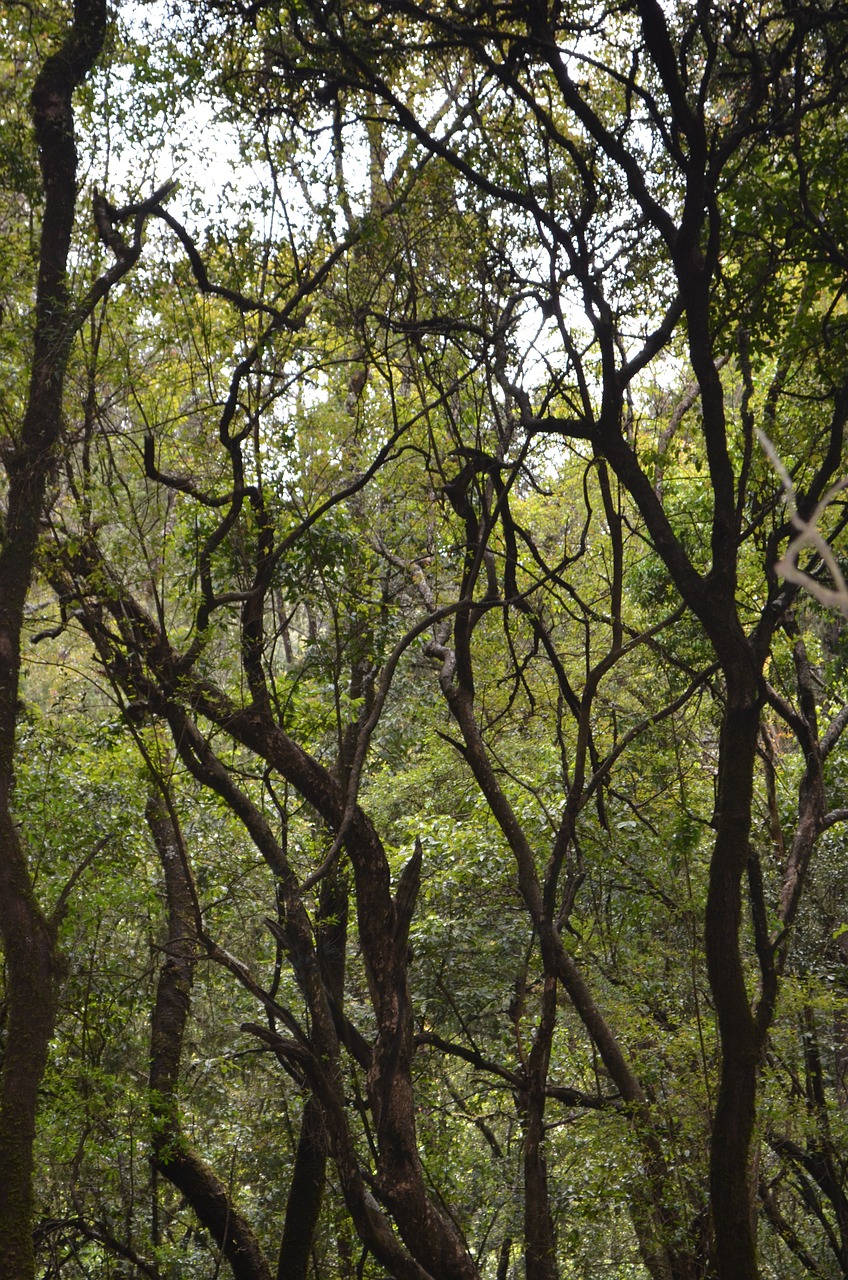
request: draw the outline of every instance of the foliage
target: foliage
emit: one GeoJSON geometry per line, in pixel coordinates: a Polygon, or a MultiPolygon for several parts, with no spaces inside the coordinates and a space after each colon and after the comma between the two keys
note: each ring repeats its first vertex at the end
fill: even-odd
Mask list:
{"type": "MultiPolygon", "coordinates": [[[[42,1008],[30,1274],[0,1238],[0,1276],[290,1277],[740,1280],[844,1274],[848,1265],[844,873],[846,679],[842,623],[774,569],[794,534],[762,432],[791,477],[798,508],[842,561],[844,498],[819,505],[842,475],[848,388],[844,335],[844,17],[835,7],[567,6],[384,2],[379,6],[217,2],[118,9],[93,64],[67,91],[81,158],[75,223],[50,309],[42,285],[52,189],[26,100],[54,43],[79,30],[86,13],[10,7],[0,88],[0,197],[6,562],[13,554],[19,452],[35,420],[39,341],[49,324],[57,404],[28,517],[35,532],[15,641],[24,665],[0,672],[14,830],[0,852],[50,945],[42,1008]]],[[[5,1010],[20,1006],[21,941],[3,924],[5,1010]]],[[[10,1012],[0,1028],[6,1065],[22,1035],[10,1012]]],[[[808,553],[803,573],[825,585],[827,560],[808,553]]]]}

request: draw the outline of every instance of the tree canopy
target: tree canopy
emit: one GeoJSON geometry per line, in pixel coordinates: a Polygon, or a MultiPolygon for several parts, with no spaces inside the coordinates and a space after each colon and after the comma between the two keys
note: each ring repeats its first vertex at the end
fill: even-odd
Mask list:
{"type": "Polygon", "coordinates": [[[848,818],[844,438],[848,407],[846,160],[848,13],[838,3],[736,3],[242,0],[123,4],[7,5],[0,93],[2,527],[0,531],[0,1168],[0,1280],[71,1277],[273,1280],[775,1280],[848,1274],[848,941],[843,824],[848,818]]]}

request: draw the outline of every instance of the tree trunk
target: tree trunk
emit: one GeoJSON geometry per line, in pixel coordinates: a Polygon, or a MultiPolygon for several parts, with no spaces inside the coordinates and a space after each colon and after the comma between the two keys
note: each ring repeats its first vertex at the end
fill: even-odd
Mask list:
{"type": "Polygon", "coordinates": [[[55,922],[47,921],[34,896],[23,844],[13,813],[13,771],[24,607],[32,579],[36,547],[61,426],[64,379],[72,337],[69,321],[66,273],[75,210],[77,154],[74,142],[72,97],[98,57],[106,31],[105,0],[76,0],[73,20],[58,51],[45,60],[31,95],[31,116],[38,143],[44,199],[39,258],[34,343],[27,408],[13,452],[7,457],[8,495],[4,538],[0,555],[0,928],[6,963],[7,1036],[0,1091],[0,1280],[27,1280],[34,1275],[32,1170],[37,1097],[54,1023],[58,974],[55,922]]]}
{"type": "MultiPolygon", "coordinates": [[[[317,1097],[312,1093],[305,1101],[295,1162],[287,1203],[283,1235],[278,1259],[277,1280],[306,1280],[316,1230],[323,1198],[329,1145],[323,1109],[317,1097]]],[[[348,888],[345,876],[336,868],[321,881],[317,938],[318,960],[324,982],[337,1010],[342,1007],[345,972],[348,911],[348,888]]]]}
{"type": "Polygon", "coordinates": [[[525,1261],[526,1280],[558,1280],[555,1231],[550,1206],[544,1145],[544,1127],[545,1095],[551,1046],[556,1020],[556,979],[549,976],[545,981],[541,1015],[526,1066],[528,1085],[524,1111],[525,1261]]]}
{"type": "Polygon", "coordinates": [[[41,912],[32,891],[25,858],[16,827],[9,814],[7,803],[0,805],[0,923],[5,951],[7,1020],[0,1098],[0,1221],[0,1277],[4,1280],[27,1280],[34,1275],[32,1173],[38,1087],[46,1065],[48,1047],[54,1024],[58,970],[54,929],[41,912]]]}
{"type": "Polygon", "coordinates": [[[305,1102],[298,1145],[287,1204],[285,1223],[277,1270],[277,1280],[306,1280],[317,1225],[323,1198],[327,1157],[327,1142],[323,1112],[320,1103],[313,1094],[305,1102]]]}
{"type": "Polygon", "coordinates": [[[151,1137],[154,1166],[181,1192],[228,1262],[236,1280],[271,1280],[271,1272],[253,1229],[232,1201],[228,1188],[188,1144],[180,1126],[177,1091],[183,1040],[190,1009],[190,1001],[197,950],[194,898],[179,834],[171,813],[158,795],[151,793],[145,813],[164,872],[168,909],[168,938],[158,980],[151,1030],[150,1103],[151,1137]]]}
{"type": "Polygon", "coordinates": [[[752,1012],[740,947],[742,907],[742,882],[748,859],[753,782],[759,726],[759,708],[755,693],[735,690],[729,681],[727,706],[722,727],[716,817],[716,840],[711,863],[705,930],[708,971],[718,1020],[722,1055],[720,1081],[713,1127],[710,1174],[713,1224],[720,1280],[757,1280],[758,1271],[750,1153],[756,1113],[757,1082],[764,1039],[752,1012]]]}

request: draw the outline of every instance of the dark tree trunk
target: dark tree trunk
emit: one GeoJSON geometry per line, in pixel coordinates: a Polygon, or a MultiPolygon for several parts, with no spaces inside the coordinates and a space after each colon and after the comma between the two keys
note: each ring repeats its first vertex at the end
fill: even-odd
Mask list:
{"type": "Polygon", "coordinates": [[[54,1024],[58,970],[54,927],[43,916],[32,892],[24,852],[6,803],[0,805],[0,923],[5,953],[7,1017],[0,1100],[0,1229],[0,1277],[4,1280],[25,1280],[34,1275],[32,1182],[37,1093],[47,1060],[47,1051],[54,1024]]]}
{"type": "Polygon", "coordinates": [[[555,1231],[551,1213],[544,1146],[544,1125],[545,1095],[551,1046],[556,1020],[556,978],[548,977],[545,983],[541,1015],[527,1063],[528,1085],[524,1111],[525,1261],[526,1280],[558,1280],[555,1231]]]}
{"type": "Polygon", "coordinates": [[[56,990],[59,975],[55,923],[46,919],[33,893],[24,847],[13,814],[13,770],[24,608],[32,577],[37,542],[60,433],[64,380],[72,336],[68,315],[66,274],[76,202],[77,151],[74,144],[72,94],[89,73],[102,47],[106,25],[105,0],[77,0],[71,25],[58,52],[45,60],[31,96],[31,115],[39,149],[44,199],[37,288],[34,345],[27,408],[14,450],[7,459],[8,489],[6,524],[0,558],[0,926],[6,966],[7,1034],[0,1090],[0,1279],[25,1280],[34,1275],[32,1164],[37,1098],[55,1018],[56,990]]]}
{"type": "Polygon", "coordinates": [[[254,1231],[234,1203],[227,1187],[209,1166],[191,1149],[182,1131],[179,1118],[178,1088],[183,1039],[189,1015],[194,968],[197,954],[197,934],[194,898],[184,851],[174,817],[159,795],[151,793],[145,813],[164,872],[168,909],[168,938],[158,980],[151,1030],[150,1103],[152,1157],[155,1167],[181,1192],[230,1265],[235,1280],[271,1280],[271,1272],[254,1231]]]}
{"type": "Polygon", "coordinates": [[[754,693],[745,697],[730,687],[722,730],[716,816],[716,839],[711,863],[705,929],[708,970],[718,1021],[722,1053],[721,1070],[711,1146],[711,1196],[718,1272],[722,1280],[756,1280],[758,1273],[751,1161],[751,1142],[755,1123],[758,1076],[764,1039],[751,1008],[740,947],[742,916],[742,884],[748,861],[753,781],[759,726],[759,707],[754,693]]]}
{"type": "Polygon", "coordinates": [[[327,1154],[327,1141],[322,1107],[313,1094],[305,1102],[298,1145],[287,1204],[285,1223],[277,1270],[277,1280],[306,1280],[317,1225],[323,1199],[327,1154]]]}
{"type": "MultiPolygon", "coordinates": [[[[285,1221],[277,1268],[277,1280],[306,1280],[312,1250],[323,1198],[329,1145],[324,1112],[317,1097],[313,1093],[305,1100],[298,1145],[286,1209],[285,1221]]],[[[336,869],[321,881],[317,946],[318,960],[324,982],[336,1009],[341,1010],[344,986],[348,909],[348,889],[346,878],[336,869]]]]}

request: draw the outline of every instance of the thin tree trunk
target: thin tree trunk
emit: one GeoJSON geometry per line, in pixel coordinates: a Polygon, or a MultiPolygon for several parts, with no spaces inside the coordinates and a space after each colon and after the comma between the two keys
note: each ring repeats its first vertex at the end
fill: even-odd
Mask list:
{"type": "Polygon", "coordinates": [[[164,872],[168,907],[168,938],[158,980],[151,1030],[150,1103],[151,1133],[154,1165],[183,1195],[228,1262],[236,1280],[272,1280],[271,1271],[253,1229],[234,1204],[228,1188],[189,1145],[181,1129],[177,1094],[183,1041],[189,1013],[197,944],[194,897],[181,843],[173,817],[159,795],[151,792],[145,813],[164,872]]]}
{"type": "Polygon", "coordinates": [[[526,1280],[558,1280],[555,1231],[550,1206],[544,1145],[544,1129],[545,1093],[552,1040],[556,1022],[556,979],[549,976],[545,981],[541,1014],[526,1068],[528,1080],[524,1122],[524,1174],[525,1196],[524,1215],[526,1280]]]}
{"type": "MultiPolygon", "coordinates": [[[[323,1109],[316,1095],[312,1094],[305,1100],[298,1145],[286,1209],[285,1223],[278,1261],[277,1280],[306,1280],[323,1198],[329,1145],[323,1109]]],[[[317,939],[317,953],[323,979],[336,1007],[341,1010],[345,973],[348,909],[348,888],[345,876],[337,868],[321,881],[317,939]]]]}

